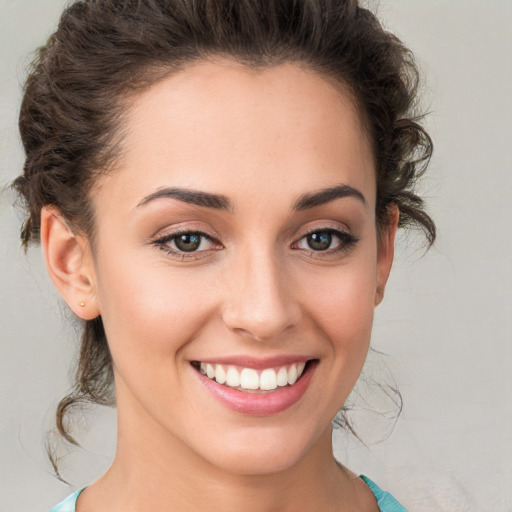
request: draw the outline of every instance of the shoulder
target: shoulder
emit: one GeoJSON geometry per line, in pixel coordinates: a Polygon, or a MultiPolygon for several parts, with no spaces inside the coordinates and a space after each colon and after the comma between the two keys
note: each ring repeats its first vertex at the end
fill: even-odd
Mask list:
{"type": "Polygon", "coordinates": [[[381,512],[407,512],[406,508],[401,505],[390,493],[382,490],[372,481],[367,477],[363,475],[360,475],[360,478],[369,486],[376,498],[379,508],[381,512]]]}
{"type": "Polygon", "coordinates": [[[77,499],[80,494],[84,489],[80,489],[69,496],[50,510],[49,512],[75,512],[75,507],[77,499]]]}

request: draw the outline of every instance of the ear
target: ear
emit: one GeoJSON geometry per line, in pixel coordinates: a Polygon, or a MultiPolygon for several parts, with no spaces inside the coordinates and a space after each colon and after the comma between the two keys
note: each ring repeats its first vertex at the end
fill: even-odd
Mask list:
{"type": "Polygon", "coordinates": [[[48,272],[55,286],[72,311],[79,317],[85,320],[93,319],[100,315],[96,293],[96,283],[93,258],[88,238],[75,235],[69,227],[58,209],[52,206],[44,206],[41,211],[40,232],[41,242],[48,272]]]}
{"type": "Polygon", "coordinates": [[[376,284],[375,307],[381,302],[384,296],[384,292],[393,261],[394,255],[395,240],[399,219],[399,210],[397,204],[391,204],[388,208],[388,224],[383,228],[378,240],[377,257],[377,269],[376,284]]]}

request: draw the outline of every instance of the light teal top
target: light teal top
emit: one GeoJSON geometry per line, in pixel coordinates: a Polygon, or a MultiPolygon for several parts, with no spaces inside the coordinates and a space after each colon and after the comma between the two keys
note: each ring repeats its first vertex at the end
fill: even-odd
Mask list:
{"type": "Polygon", "coordinates": [[[378,505],[381,512],[407,512],[406,508],[401,505],[389,492],[386,492],[381,489],[372,481],[367,477],[361,474],[359,478],[363,479],[370,488],[374,494],[377,500],[378,505]]]}
{"type": "MultiPolygon", "coordinates": [[[[407,512],[407,510],[395,500],[391,494],[380,489],[377,485],[364,475],[359,476],[362,478],[370,488],[374,494],[376,498],[381,512],[407,512]]],[[[81,489],[70,495],[63,501],[50,510],[50,512],[75,512],[75,505],[78,497],[84,489],[81,489]]]]}

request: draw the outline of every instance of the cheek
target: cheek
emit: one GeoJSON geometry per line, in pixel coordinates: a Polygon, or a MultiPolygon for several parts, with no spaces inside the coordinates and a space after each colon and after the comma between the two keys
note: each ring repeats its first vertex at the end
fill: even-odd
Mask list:
{"type": "Polygon", "coordinates": [[[317,319],[320,326],[328,334],[330,339],[344,345],[351,344],[362,337],[368,336],[371,330],[373,318],[376,287],[376,267],[369,262],[356,262],[358,264],[332,270],[329,275],[319,276],[316,280],[314,275],[310,276],[307,288],[311,291],[307,296],[310,304],[309,308],[317,319]]]}
{"type": "Polygon", "coordinates": [[[184,273],[172,271],[161,262],[146,263],[131,257],[115,261],[103,261],[99,269],[99,293],[101,314],[112,354],[117,366],[135,360],[139,362],[173,358],[177,352],[191,340],[204,323],[208,314],[210,301],[206,290],[184,273]]]}
{"type": "Polygon", "coordinates": [[[339,409],[358,378],[365,361],[369,346],[372,328],[376,287],[376,265],[372,250],[358,257],[356,255],[343,266],[330,270],[330,276],[319,272],[315,275],[309,274],[306,288],[310,294],[305,294],[311,318],[317,330],[327,342],[328,352],[326,363],[332,376],[330,380],[335,388],[334,409],[339,409]]]}
{"type": "Polygon", "coordinates": [[[374,309],[372,293],[363,294],[357,284],[345,281],[341,284],[341,288],[332,293],[330,300],[318,301],[316,319],[321,331],[328,341],[330,356],[328,360],[332,371],[340,377],[336,379],[337,385],[344,401],[358,377],[366,359],[371,336],[374,309]]]}

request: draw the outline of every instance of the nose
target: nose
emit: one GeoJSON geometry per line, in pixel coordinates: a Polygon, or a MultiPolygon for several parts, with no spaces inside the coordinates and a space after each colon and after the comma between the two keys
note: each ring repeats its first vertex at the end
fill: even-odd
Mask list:
{"type": "Polygon", "coordinates": [[[302,317],[301,307],[294,294],[293,283],[287,278],[283,263],[270,250],[266,254],[258,253],[246,254],[240,256],[231,268],[228,277],[229,283],[226,287],[226,297],[223,310],[223,321],[228,328],[240,334],[244,334],[252,337],[259,341],[269,341],[277,339],[283,332],[298,324],[302,317]]]}

